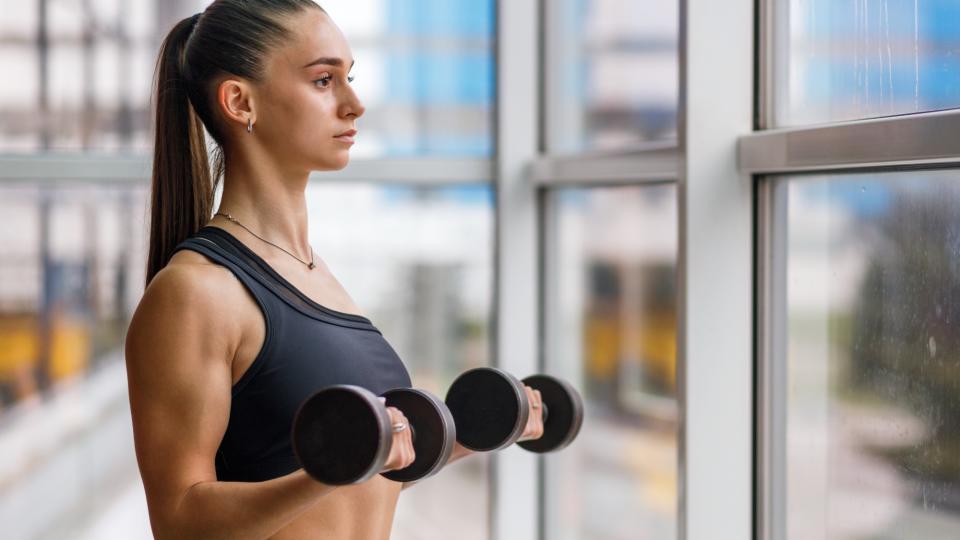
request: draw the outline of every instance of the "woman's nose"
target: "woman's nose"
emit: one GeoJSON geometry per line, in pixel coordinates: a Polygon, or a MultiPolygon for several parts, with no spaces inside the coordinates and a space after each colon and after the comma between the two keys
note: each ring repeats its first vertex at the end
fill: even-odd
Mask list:
{"type": "Polygon", "coordinates": [[[353,89],[348,87],[344,101],[341,105],[341,116],[346,116],[352,113],[356,117],[362,116],[365,111],[365,107],[356,94],[353,89]]]}

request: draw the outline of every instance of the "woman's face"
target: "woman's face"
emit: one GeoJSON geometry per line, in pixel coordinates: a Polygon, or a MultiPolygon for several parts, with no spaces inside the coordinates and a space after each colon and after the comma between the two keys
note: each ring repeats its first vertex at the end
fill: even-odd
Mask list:
{"type": "Polygon", "coordinates": [[[291,39],[268,57],[265,66],[266,78],[257,88],[256,120],[254,128],[262,138],[263,144],[286,166],[311,170],[339,170],[347,165],[352,144],[349,138],[336,138],[345,132],[358,129],[356,121],[365,111],[349,82],[349,73],[353,63],[352,53],[341,31],[325,13],[318,10],[310,9],[293,17],[289,23],[291,39]]]}

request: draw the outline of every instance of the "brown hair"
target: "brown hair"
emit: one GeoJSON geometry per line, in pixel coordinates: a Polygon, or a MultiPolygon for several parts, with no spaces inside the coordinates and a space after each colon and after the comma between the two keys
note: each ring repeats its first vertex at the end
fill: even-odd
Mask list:
{"type": "Polygon", "coordinates": [[[146,285],[165,266],[177,245],[200,229],[212,216],[215,189],[224,173],[224,133],[216,120],[212,103],[212,81],[221,74],[230,74],[254,81],[262,81],[265,58],[270,51],[290,37],[284,22],[285,17],[310,9],[323,9],[311,0],[216,0],[203,12],[181,20],[168,33],[159,52],[156,69],[156,97],[155,136],[152,183],[150,237],[146,276],[146,285]],[[209,164],[205,128],[213,140],[214,169],[209,164]]]}

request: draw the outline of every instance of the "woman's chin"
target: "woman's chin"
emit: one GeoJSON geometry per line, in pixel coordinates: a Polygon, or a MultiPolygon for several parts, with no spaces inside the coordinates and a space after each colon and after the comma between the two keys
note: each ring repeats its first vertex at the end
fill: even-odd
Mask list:
{"type": "Polygon", "coordinates": [[[349,153],[346,151],[342,152],[338,152],[336,156],[329,156],[322,160],[317,161],[313,169],[319,171],[338,171],[343,169],[349,164],[349,153]]]}

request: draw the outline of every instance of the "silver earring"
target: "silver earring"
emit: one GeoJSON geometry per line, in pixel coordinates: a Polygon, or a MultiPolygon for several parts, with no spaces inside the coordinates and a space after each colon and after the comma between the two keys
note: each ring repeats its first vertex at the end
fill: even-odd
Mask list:
{"type": "Polygon", "coordinates": [[[249,133],[253,132],[252,131],[252,118],[248,118],[247,131],[249,133]]]}

